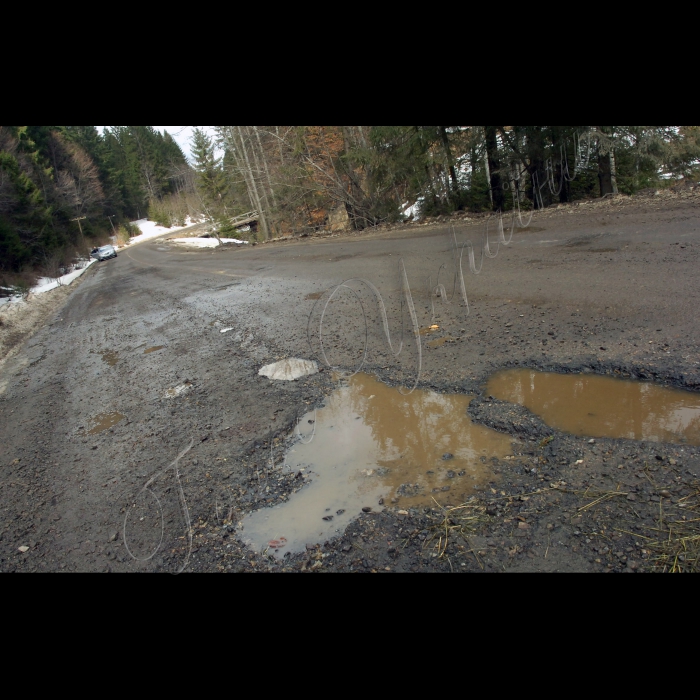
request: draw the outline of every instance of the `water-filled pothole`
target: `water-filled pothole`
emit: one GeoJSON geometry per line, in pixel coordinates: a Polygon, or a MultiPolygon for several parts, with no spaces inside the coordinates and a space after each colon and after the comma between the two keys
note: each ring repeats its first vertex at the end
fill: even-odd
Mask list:
{"type": "Polygon", "coordinates": [[[113,367],[117,365],[119,361],[119,357],[117,352],[109,351],[104,351],[99,353],[103,361],[111,367],[113,367]]]}
{"type": "Polygon", "coordinates": [[[433,349],[437,349],[448,343],[456,343],[455,339],[451,337],[444,337],[428,342],[426,347],[433,349]]]}
{"type": "Polygon", "coordinates": [[[310,481],[285,504],[255,512],[244,520],[242,538],[256,550],[276,549],[278,555],[303,551],[306,544],[322,543],[341,533],[365,508],[381,512],[383,504],[404,508],[426,505],[460,503],[495,477],[488,464],[490,458],[502,458],[511,453],[511,438],[471,422],[467,414],[470,397],[459,395],[440,395],[430,391],[416,391],[408,397],[366,375],[360,374],[346,382],[329,397],[324,408],[305,416],[300,425],[302,439],[287,453],[286,466],[293,471],[305,474],[310,481]]]}
{"type": "Polygon", "coordinates": [[[519,369],[500,372],[494,375],[487,384],[487,393],[500,400],[522,405],[545,421],[550,426],[564,432],[591,437],[630,439],[642,441],[700,445],[700,395],[680,390],[664,388],[653,384],[593,375],[563,375],[519,369]]]}
{"type": "Polygon", "coordinates": [[[95,435],[106,431],[113,427],[125,419],[125,416],[117,412],[110,412],[112,413],[101,414],[95,417],[92,422],[92,426],[87,435],[95,435]]]}

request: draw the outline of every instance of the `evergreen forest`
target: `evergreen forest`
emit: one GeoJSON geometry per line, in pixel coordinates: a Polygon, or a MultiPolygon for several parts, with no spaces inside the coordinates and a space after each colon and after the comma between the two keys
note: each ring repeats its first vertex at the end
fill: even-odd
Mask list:
{"type": "Polygon", "coordinates": [[[128,238],[136,232],[129,222],[146,216],[166,226],[183,225],[189,219],[211,221],[217,234],[234,234],[236,217],[255,211],[257,220],[253,235],[261,238],[341,228],[363,229],[385,223],[463,211],[531,210],[582,199],[634,194],[648,188],[661,188],[700,177],[700,126],[219,126],[194,128],[189,160],[172,136],[149,126],[110,126],[101,133],[93,126],[0,126],[0,274],[16,274],[63,264],[113,236],[128,238]]]}

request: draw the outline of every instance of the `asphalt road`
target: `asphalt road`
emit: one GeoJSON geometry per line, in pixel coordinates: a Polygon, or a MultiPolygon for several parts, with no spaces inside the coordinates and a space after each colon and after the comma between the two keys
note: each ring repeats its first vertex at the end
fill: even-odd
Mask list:
{"type": "MultiPolygon", "coordinates": [[[[326,290],[348,279],[370,281],[383,297],[393,340],[411,328],[400,269],[403,263],[420,327],[441,326],[421,347],[420,373],[418,348],[408,331],[404,356],[396,361],[386,349],[377,299],[365,282],[350,282],[328,306],[324,319],[325,348],[333,364],[356,368],[367,345],[366,368],[391,384],[411,385],[417,377],[421,386],[478,393],[492,371],[514,365],[573,370],[616,371],[693,389],[700,388],[698,345],[700,222],[697,197],[658,202],[653,199],[543,212],[493,258],[486,257],[480,275],[469,273],[468,248],[463,259],[470,315],[457,296],[447,305],[435,292],[440,282],[452,296],[455,264],[450,228],[444,226],[219,251],[182,249],[162,239],[126,249],[117,260],[97,265],[48,326],[36,334],[0,374],[0,508],[0,571],[151,571],[259,569],[269,565],[246,552],[235,540],[235,521],[251,508],[285,499],[294,485],[283,480],[262,498],[252,476],[270,439],[284,437],[298,416],[326,396],[334,384],[329,371],[293,384],[274,384],[256,374],[262,365],[289,356],[318,359],[318,329],[326,290]],[[138,562],[124,548],[124,522],[130,501],[145,498],[142,488],[165,469],[155,486],[165,503],[164,544],[158,546],[158,518],[131,543],[138,562]],[[98,419],[115,412],[124,418],[105,432],[89,434],[98,419]],[[187,515],[197,534],[192,548],[188,545],[187,515]],[[192,447],[174,469],[166,469],[192,443],[192,447]],[[187,497],[187,510],[179,500],[180,486],[187,497]]],[[[479,221],[457,230],[457,242],[473,241],[479,265],[484,223],[479,221]]],[[[348,561],[337,563],[338,570],[373,568],[348,561]]],[[[495,252],[497,237],[491,233],[491,252],[495,252]]]]}

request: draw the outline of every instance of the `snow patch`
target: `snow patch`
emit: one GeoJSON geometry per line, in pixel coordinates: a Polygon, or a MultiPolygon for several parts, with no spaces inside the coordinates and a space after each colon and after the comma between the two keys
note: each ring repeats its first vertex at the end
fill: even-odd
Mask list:
{"type": "MultiPolygon", "coordinates": [[[[219,246],[219,241],[215,238],[178,238],[176,239],[171,239],[167,242],[177,245],[181,245],[189,247],[204,248],[215,248],[219,246]]],[[[247,242],[236,239],[223,238],[221,240],[223,244],[228,244],[247,245],[247,242]]]]}
{"type": "Polygon", "coordinates": [[[47,278],[40,278],[36,286],[31,289],[31,294],[40,294],[48,292],[62,286],[68,286],[79,277],[84,274],[89,267],[97,261],[93,260],[83,262],[81,267],[72,272],[57,279],[47,278]]]}
{"type": "Polygon", "coordinates": [[[142,219],[131,223],[139,228],[141,234],[130,239],[130,245],[136,244],[171,233],[179,231],[190,226],[195,222],[188,218],[185,223],[185,226],[168,228],[160,226],[155,222],[146,219],[142,219]]]}
{"type": "Polygon", "coordinates": [[[259,371],[259,376],[263,376],[276,381],[294,381],[300,378],[312,375],[318,373],[318,365],[315,361],[311,361],[294,358],[287,359],[264,367],[259,371]]]}
{"type": "Polygon", "coordinates": [[[419,212],[422,201],[421,197],[417,202],[412,205],[408,203],[404,204],[402,210],[402,214],[410,220],[420,220],[419,212]]]}

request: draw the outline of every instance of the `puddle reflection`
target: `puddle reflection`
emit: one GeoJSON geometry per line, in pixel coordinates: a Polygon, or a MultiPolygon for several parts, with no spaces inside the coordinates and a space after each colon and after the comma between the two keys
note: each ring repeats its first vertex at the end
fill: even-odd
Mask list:
{"type": "Polygon", "coordinates": [[[581,436],[632,439],[642,441],[700,445],[700,395],[684,391],[660,387],[652,384],[592,375],[562,375],[520,369],[504,371],[493,376],[487,384],[487,393],[498,399],[522,405],[539,416],[550,426],[562,431],[581,436]]]}
{"type": "Polygon", "coordinates": [[[359,374],[349,380],[327,400],[325,408],[304,417],[300,426],[305,444],[299,443],[286,456],[289,469],[309,475],[311,482],[284,504],[254,513],[244,521],[243,538],[258,551],[267,549],[271,542],[279,545],[278,554],[303,551],[305,545],[323,542],[342,532],[364,509],[382,510],[381,502],[403,508],[433,504],[433,497],[441,504],[462,502],[478,488],[483,488],[494,476],[487,463],[493,457],[502,458],[511,453],[511,438],[471,422],[466,412],[471,398],[458,395],[441,395],[428,391],[417,391],[408,397],[366,375],[359,374]]]}

